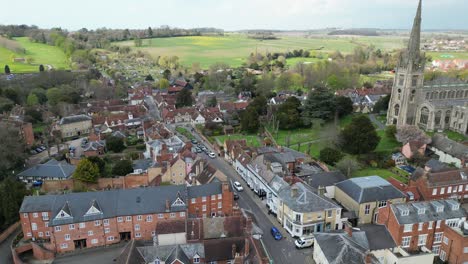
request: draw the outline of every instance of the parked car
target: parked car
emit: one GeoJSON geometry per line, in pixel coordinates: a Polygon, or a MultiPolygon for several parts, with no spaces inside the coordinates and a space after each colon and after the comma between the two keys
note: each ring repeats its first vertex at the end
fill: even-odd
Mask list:
{"type": "Polygon", "coordinates": [[[38,153],[44,152],[43,151],[42,149],[38,147],[39,148],[37,148],[34,150],[38,153]]]}
{"type": "Polygon", "coordinates": [[[43,150],[44,152],[47,148],[44,146],[40,146],[39,148],[43,150]]]}
{"type": "Polygon", "coordinates": [[[235,189],[240,192],[241,191],[243,191],[243,188],[241,184],[237,181],[236,180],[233,184],[235,189]]]}
{"type": "Polygon", "coordinates": [[[239,198],[239,196],[237,192],[234,192],[233,195],[234,200],[238,200],[239,198]]]}
{"type": "Polygon", "coordinates": [[[38,152],[36,150],[32,150],[29,152],[33,155],[37,154],[38,152]]]}
{"type": "Polygon", "coordinates": [[[272,227],[271,229],[271,233],[275,240],[281,240],[283,238],[281,234],[277,228],[276,227],[272,227]]]}
{"type": "Polygon", "coordinates": [[[196,152],[198,153],[202,153],[202,150],[200,148],[196,148],[196,152]]]}
{"type": "Polygon", "coordinates": [[[211,151],[208,155],[209,157],[213,159],[216,158],[216,154],[212,152],[211,151]]]}
{"type": "Polygon", "coordinates": [[[42,186],[43,182],[42,180],[37,180],[32,183],[33,187],[38,187],[42,186]]]}
{"type": "Polygon", "coordinates": [[[295,240],[295,244],[297,249],[301,249],[305,248],[312,247],[314,243],[314,237],[312,236],[308,236],[310,237],[300,237],[299,239],[295,240]]]}
{"type": "Polygon", "coordinates": [[[194,144],[197,144],[199,142],[195,139],[193,139],[190,141],[194,144]]]}

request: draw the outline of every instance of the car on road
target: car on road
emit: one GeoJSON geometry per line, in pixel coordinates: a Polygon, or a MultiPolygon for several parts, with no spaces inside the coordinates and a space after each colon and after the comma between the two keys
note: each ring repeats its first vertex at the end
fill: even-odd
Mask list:
{"type": "Polygon", "coordinates": [[[300,237],[299,239],[295,240],[295,245],[297,249],[301,249],[305,248],[312,247],[314,243],[314,237],[312,236],[308,236],[310,237],[300,237]]]}
{"type": "Polygon", "coordinates": [[[233,184],[234,187],[237,191],[241,192],[239,191],[243,191],[243,188],[241,184],[237,181],[236,180],[233,184]]]}
{"type": "Polygon", "coordinates": [[[199,142],[195,139],[193,139],[190,141],[194,144],[197,144],[199,142]]]}
{"type": "Polygon", "coordinates": [[[283,238],[281,234],[277,228],[276,227],[272,227],[271,229],[271,233],[275,240],[281,240],[283,238]]]}
{"type": "Polygon", "coordinates": [[[208,155],[209,157],[213,159],[216,158],[216,154],[212,152],[211,151],[208,155]]]}
{"type": "Polygon", "coordinates": [[[237,192],[233,192],[233,196],[234,200],[238,200],[239,198],[239,196],[237,192]]]}

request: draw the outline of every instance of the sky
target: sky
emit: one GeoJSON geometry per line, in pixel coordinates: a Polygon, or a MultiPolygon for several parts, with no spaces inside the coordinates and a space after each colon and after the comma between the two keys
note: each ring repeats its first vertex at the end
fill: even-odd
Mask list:
{"type": "MultiPolygon", "coordinates": [[[[0,0],[0,24],[21,24],[36,25],[42,28],[60,27],[72,30],[83,28],[94,29],[103,27],[112,28],[127,28],[134,29],[138,28],[157,27],[164,25],[183,28],[214,27],[229,30],[254,29],[271,29],[294,30],[318,29],[328,27],[351,28],[410,29],[416,10],[418,0],[163,0],[81,0],[77,1],[61,0],[0,0]]],[[[423,29],[468,29],[468,0],[423,0],[423,29]]]]}

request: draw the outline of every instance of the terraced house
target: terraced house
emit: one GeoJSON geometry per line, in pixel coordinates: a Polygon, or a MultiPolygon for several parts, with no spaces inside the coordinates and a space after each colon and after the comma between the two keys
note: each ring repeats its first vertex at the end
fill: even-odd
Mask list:
{"type": "Polygon", "coordinates": [[[79,193],[73,193],[62,195],[29,196],[25,198],[20,209],[20,219],[25,239],[33,239],[44,242],[49,247],[60,253],[77,249],[101,246],[117,243],[122,240],[134,239],[139,240],[150,240],[157,235],[158,225],[163,223],[167,226],[167,221],[177,221],[184,220],[188,217],[208,217],[212,215],[228,216],[233,214],[233,195],[228,184],[222,183],[213,183],[205,185],[188,187],[182,185],[178,186],[165,186],[146,188],[79,193]]]}

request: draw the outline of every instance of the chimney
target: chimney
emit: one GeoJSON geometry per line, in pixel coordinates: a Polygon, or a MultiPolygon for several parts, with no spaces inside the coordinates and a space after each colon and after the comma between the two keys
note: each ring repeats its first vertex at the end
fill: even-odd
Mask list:
{"type": "Polygon", "coordinates": [[[250,250],[250,240],[249,238],[245,238],[244,254],[244,258],[245,257],[249,256],[250,250]]]}
{"type": "Polygon", "coordinates": [[[236,245],[234,244],[232,244],[232,258],[235,259],[236,255],[236,245]]]}
{"type": "Polygon", "coordinates": [[[297,197],[298,191],[298,187],[294,185],[294,186],[291,187],[291,189],[290,194],[292,198],[297,197]]]}
{"type": "Polygon", "coordinates": [[[365,258],[365,264],[372,264],[372,255],[369,250],[368,252],[367,250],[365,258]]]}
{"type": "Polygon", "coordinates": [[[353,231],[351,224],[352,223],[346,222],[345,225],[345,230],[349,237],[352,237],[353,231]]]}
{"type": "Polygon", "coordinates": [[[169,212],[170,210],[170,205],[169,200],[166,199],[166,212],[169,212]]]}

